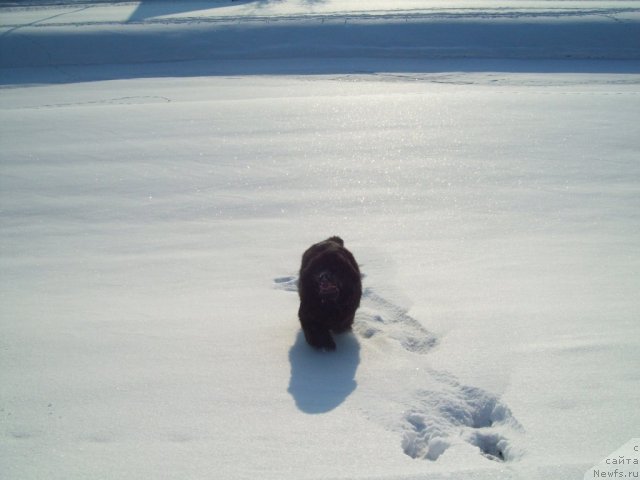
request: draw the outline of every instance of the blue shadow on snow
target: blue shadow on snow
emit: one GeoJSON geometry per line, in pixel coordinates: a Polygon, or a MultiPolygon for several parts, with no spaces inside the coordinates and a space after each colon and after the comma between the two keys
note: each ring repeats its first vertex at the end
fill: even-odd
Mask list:
{"type": "Polygon", "coordinates": [[[343,403],[346,399],[357,387],[355,376],[360,360],[360,346],[355,336],[351,332],[334,336],[337,346],[337,350],[333,352],[318,351],[309,346],[306,342],[303,333],[299,332],[294,343],[289,352],[289,358],[291,366],[291,376],[288,391],[294,399],[297,407],[302,411],[309,414],[317,414],[329,412],[343,403]]]}
{"type": "Polygon", "coordinates": [[[128,22],[142,22],[157,17],[187,13],[198,11],[210,10],[216,8],[247,3],[267,4],[269,0],[206,0],[194,1],[158,0],[142,0],[130,17],[128,22]]]}

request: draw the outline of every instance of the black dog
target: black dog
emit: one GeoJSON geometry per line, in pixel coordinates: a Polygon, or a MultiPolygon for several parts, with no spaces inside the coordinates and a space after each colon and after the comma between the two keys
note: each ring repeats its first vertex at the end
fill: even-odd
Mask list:
{"type": "Polygon", "coordinates": [[[361,277],[358,265],[353,256],[344,246],[343,239],[334,236],[322,242],[312,245],[303,255],[299,277],[298,290],[300,298],[299,318],[308,344],[316,348],[335,351],[336,345],[331,334],[344,332],[351,329],[356,311],[359,306],[362,293],[361,277]]]}

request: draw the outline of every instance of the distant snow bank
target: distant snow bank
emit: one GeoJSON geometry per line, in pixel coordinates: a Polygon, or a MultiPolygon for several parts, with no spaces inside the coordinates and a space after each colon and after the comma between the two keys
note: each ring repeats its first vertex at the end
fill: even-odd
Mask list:
{"type": "Polygon", "coordinates": [[[309,5],[307,14],[297,11],[272,14],[270,9],[247,9],[253,2],[239,3],[237,11],[219,7],[213,14],[197,14],[198,6],[196,1],[191,13],[187,2],[180,2],[180,8],[153,10],[153,1],[138,5],[102,4],[89,22],[83,11],[73,10],[69,5],[59,13],[54,7],[4,8],[0,48],[0,67],[7,68],[49,66],[131,64],[220,59],[319,58],[465,58],[614,59],[619,60],[640,59],[640,8],[585,9],[573,10],[548,8],[520,9],[516,11],[469,9],[429,9],[374,12],[348,11],[316,11],[309,5]]]}

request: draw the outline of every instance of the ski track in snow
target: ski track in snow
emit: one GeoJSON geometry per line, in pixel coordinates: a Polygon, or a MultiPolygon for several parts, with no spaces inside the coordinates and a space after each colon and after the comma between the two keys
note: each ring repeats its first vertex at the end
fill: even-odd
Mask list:
{"type": "MultiPolygon", "coordinates": [[[[510,461],[518,459],[523,453],[511,438],[522,433],[523,429],[510,410],[496,395],[476,387],[461,384],[450,374],[423,367],[427,375],[424,381],[425,387],[404,393],[405,412],[388,427],[399,433],[401,438],[400,443],[405,454],[413,458],[435,461],[448,449],[454,445],[467,444],[477,448],[481,455],[493,461],[510,461]]],[[[396,342],[411,355],[416,355],[416,363],[438,345],[438,338],[407,313],[406,309],[377,294],[374,288],[368,287],[363,290],[362,300],[353,327],[354,334],[365,342],[375,337],[384,337],[396,342]]],[[[275,288],[291,292],[297,292],[297,276],[285,276],[273,279],[275,288]]]]}

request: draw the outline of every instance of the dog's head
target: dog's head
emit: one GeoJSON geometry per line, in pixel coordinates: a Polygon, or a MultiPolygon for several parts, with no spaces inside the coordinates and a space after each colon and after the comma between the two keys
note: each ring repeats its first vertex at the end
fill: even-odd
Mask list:
{"type": "Polygon", "coordinates": [[[338,276],[329,270],[323,270],[314,277],[317,294],[322,303],[331,303],[335,302],[339,299],[342,286],[338,276]]]}

